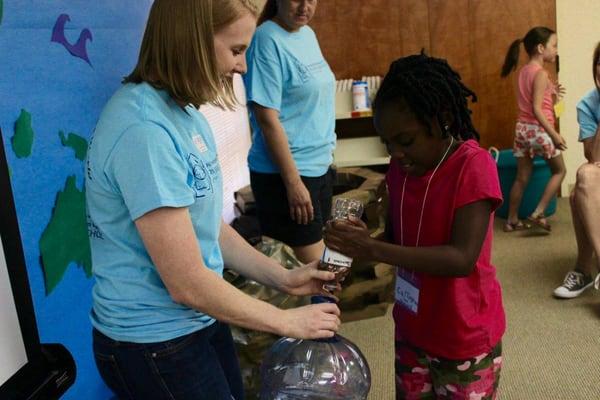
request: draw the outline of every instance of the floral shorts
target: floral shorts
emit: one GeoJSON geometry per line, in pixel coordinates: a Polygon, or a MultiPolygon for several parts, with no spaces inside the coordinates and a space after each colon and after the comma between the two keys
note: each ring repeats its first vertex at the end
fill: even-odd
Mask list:
{"type": "Polygon", "coordinates": [[[517,122],[515,130],[515,137],[513,147],[513,153],[516,158],[521,157],[528,156],[532,159],[535,155],[539,155],[546,159],[550,159],[560,155],[560,151],[555,146],[551,138],[544,129],[540,125],[522,122],[517,122]]]}
{"type": "Polygon", "coordinates": [[[395,376],[396,380],[396,400],[495,400],[500,377],[500,373],[502,361],[502,352],[501,343],[495,346],[490,353],[463,360],[451,360],[433,357],[427,354],[424,350],[414,347],[403,341],[396,340],[395,376]]]}

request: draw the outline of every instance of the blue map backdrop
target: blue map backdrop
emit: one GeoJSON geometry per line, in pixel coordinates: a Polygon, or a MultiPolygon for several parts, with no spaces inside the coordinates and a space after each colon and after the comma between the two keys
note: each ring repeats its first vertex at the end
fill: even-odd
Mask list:
{"type": "Polygon", "coordinates": [[[151,0],[120,1],[114,0],[0,0],[0,125],[8,160],[28,272],[41,342],[61,342],[72,352],[77,364],[77,380],[64,399],[107,399],[112,396],[100,379],[94,363],[91,348],[91,325],[89,319],[92,281],[84,203],[83,162],[88,140],[103,106],[120,84],[122,77],[131,71],[135,63],[151,0]]]}

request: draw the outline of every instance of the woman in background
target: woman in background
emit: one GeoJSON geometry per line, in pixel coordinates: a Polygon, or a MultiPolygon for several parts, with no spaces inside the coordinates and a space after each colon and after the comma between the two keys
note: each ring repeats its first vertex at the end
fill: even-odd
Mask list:
{"type": "Polygon", "coordinates": [[[591,286],[593,281],[593,276],[598,270],[598,256],[600,252],[600,200],[600,60],[600,43],[598,43],[593,54],[592,68],[595,88],[588,92],[579,102],[577,106],[578,123],[580,127],[579,136],[579,141],[583,143],[584,155],[587,161],[577,171],[575,187],[570,196],[572,219],[576,237],[578,253],[574,269],[566,274],[563,284],[554,290],[554,295],[559,298],[573,298],[579,296],[583,291],[591,286]]]}
{"type": "Polygon", "coordinates": [[[314,32],[308,25],[317,9],[317,0],[268,0],[258,23],[258,27],[247,55],[248,71],[244,78],[251,115],[253,142],[248,158],[252,186],[262,233],[290,245],[299,260],[305,263],[320,258],[324,249],[322,234],[324,223],[330,216],[333,191],[334,172],[331,168],[335,139],[335,78],[322,54],[314,32]]]}

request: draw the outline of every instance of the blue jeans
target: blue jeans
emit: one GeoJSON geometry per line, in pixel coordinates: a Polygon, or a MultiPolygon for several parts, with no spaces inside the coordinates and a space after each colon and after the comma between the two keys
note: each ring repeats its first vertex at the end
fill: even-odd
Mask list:
{"type": "Polygon", "coordinates": [[[110,389],[121,399],[134,400],[244,400],[243,387],[239,365],[230,329],[228,325],[216,321],[213,325],[194,333],[171,340],[157,343],[132,343],[112,340],[95,329],[93,331],[93,347],[96,363],[101,376],[110,389]]]}

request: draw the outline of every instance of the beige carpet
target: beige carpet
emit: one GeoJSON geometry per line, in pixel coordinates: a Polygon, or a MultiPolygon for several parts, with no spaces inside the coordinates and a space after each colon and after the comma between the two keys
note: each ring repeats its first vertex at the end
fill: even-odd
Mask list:
{"type": "MultiPolygon", "coordinates": [[[[575,300],[557,300],[552,297],[552,291],[561,282],[566,271],[572,267],[576,256],[576,248],[567,199],[559,199],[557,213],[551,219],[553,231],[550,235],[538,231],[520,232],[507,234],[501,231],[503,220],[496,220],[493,257],[503,289],[508,328],[504,340],[504,363],[500,387],[500,400],[600,400],[600,293],[590,290],[575,300]]],[[[372,373],[372,387],[369,400],[394,400],[393,365],[393,325],[388,311],[388,316],[344,324],[340,332],[356,343],[368,359],[372,373]]]]}

